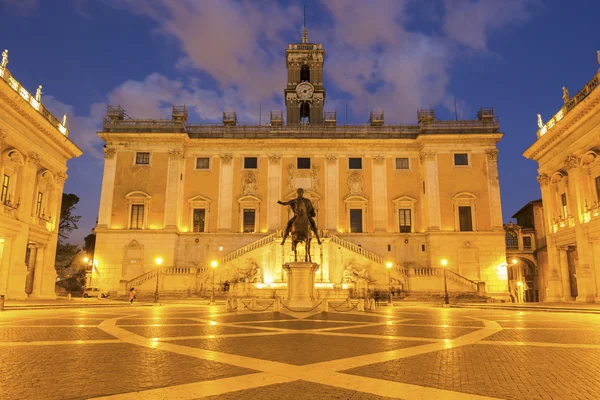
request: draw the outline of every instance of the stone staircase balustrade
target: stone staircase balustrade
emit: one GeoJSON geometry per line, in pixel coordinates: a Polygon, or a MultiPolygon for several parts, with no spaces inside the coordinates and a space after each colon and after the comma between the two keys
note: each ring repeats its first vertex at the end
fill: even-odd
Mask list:
{"type": "Polygon", "coordinates": [[[248,253],[272,242],[276,239],[277,235],[277,231],[256,241],[248,244],[234,251],[223,256],[221,260],[221,264],[225,264],[227,262],[231,261],[248,253]]]}

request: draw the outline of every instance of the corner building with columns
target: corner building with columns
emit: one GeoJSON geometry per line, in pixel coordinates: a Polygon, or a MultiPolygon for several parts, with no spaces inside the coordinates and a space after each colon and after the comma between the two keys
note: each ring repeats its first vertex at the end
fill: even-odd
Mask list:
{"type": "Polygon", "coordinates": [[[66,163],[69,159],[80,156],[82,152],[68,137],[69,132],[66,128],[66,118],[59,122],[43,105],[40,86],[36,95],[32,95],[20,84],[6,67],[6,58],[0,68],[0,296],[11,299],[54,299],[56,278],[55,261],[63,189],[66,178],[66,163]]]}
{"type": "Polygon", "coordinates": [[[437,121],[433,110],[419,110],[417,125],[386,125],[383,112],[371,112],[368,125],[338,125],[335,112],[324,111],[326,89],[323,80],[325,53],[321,44],[310,43],[305,31],[301,43],[290,44],[286,51],[288,78],[284,91],[286,111],[271,111],[269,125],[240,125],[234,112],[224,113],[221,125],[189,124],[186,107],[173,107],[171,120],[131,119],[122,108],[109,106],[100,137],[106,142],[105,159],[95,255],[98,265],[93,280],[104,289],[123,294],[133,286],[140,295],[153,294],[157,284],[160,294],[195,295],[210,290],[214,273],[215,287],[233,294],[267,296],[286,290],[287,276],[281,265],[294,260],[289,240],[281,247],[282,232],[292,215],[291,210],[276,203],[296,198],[296,190],[301,187],[314,205],[322,246],[311,240],[312,261],[319,264],[315,286],[322,296],[343,297],[377,289],[416,296],[438,296],[444,294],[444,275],[450,296],[483,293],[490,297],[508,298],[505,248],[498,177],[496,143],[503,137],[492,109],[481,109],[476,120],[437,121]]]}
{"type": "Polygon", "coordinates": [[[538,163],[538,179],[541,189],[548,261],[547,270],[543,271],[546,301],[600,302],[600,139],[597,132],[600,122],[600,72],[597,72],[591,80],[571,98],[565,89],[562,108],[545,123],[538,117],[539,128],[536,142],[523,154],[538,163]]]}

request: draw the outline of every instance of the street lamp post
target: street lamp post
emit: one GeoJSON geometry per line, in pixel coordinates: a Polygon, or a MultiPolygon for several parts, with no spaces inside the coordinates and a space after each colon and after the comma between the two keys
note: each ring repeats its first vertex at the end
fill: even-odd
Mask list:
{"type": "Polygon", "coordinates": [[[214,282],[215,278],[215,270],[218,264],[219,263],[215,260],[211,262],[212,272],[213,270],[212,277],[212,288],[210,304],[215,304],[215,297],[214,299],[215,291],[215,286],[214,282]]]}
{"type": "Polygon", "coordinates": [[[393,265],[393,263],[389,261],[386,264],[386,266],[388,270],[388,305],[392,306],[394,305],[393,302],[391,290],[391,269],[393,265]]]}
{"type": "Polygon", "coordinates": [[[446,272],[447,272],[446,268],[445,268],[447,264],[447,260],[442,258],[441,263],[444,268],[444,304],[448,305],[449,303],[449,297],[447,287],[447,276],[446,272]]]}
{"type": "MultiPolygon", "coordinates": [[[[86,256],[83,259],[83,260],[91,269],[89,284],[89,287],[92,287],[92,283],[93,277],[94,268],[97,264],[97,261],[86,256]]],[[[88,287],[87,282],[86,283],[86,287],[88,287]]]]}
{"type": "Polygon", "coordinates": [[[161,257],[157,257],[155,261],[156,265],[157,265],[156,278],[156,284],[154,296],[154,303],[158,303],[159,297],[159,283],[160,267],[163,261],[161,257]]]}

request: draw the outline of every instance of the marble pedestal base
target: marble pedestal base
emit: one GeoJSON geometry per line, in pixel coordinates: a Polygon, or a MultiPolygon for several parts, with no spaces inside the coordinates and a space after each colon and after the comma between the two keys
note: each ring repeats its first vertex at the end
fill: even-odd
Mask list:
{"type": "Polygon", "coordinates": [[[288,285],[287,306],[291,308],[310,308],[313,306],[314,292],[314,281],[315,273],[319,267],[317,263],[299,262],[290,262],[284,264],[283,268],[288,273],[288,285]]]}

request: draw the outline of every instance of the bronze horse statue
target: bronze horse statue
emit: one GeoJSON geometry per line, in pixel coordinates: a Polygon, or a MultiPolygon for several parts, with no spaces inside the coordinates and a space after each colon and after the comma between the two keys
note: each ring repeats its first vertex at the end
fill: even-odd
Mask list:
{"type": "Polygon", "coordinates": [[[297,263],[297,244],[304,241],[305,247],[305,262],[312,262],[310,252],[310,246],[312,234],[306,207],[304,203],[300,202],[297,206],[296,211],[296,217],[293,222],[291,231],[292,241],[292,250],[294,253],[294,259],[297,263]]]}

